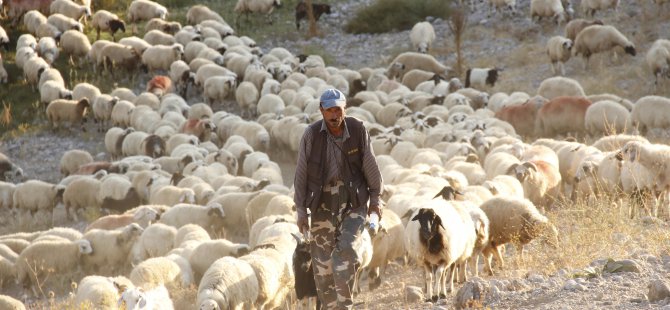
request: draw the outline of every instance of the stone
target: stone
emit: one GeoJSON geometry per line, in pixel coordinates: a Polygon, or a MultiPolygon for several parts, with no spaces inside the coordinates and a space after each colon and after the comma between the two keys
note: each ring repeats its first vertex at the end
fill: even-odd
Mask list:
{"type": "Polygon", "coordinates": [[[607,273],[630,272],[639,273],[641,272],[641,268],[637,262],[633,260],[628,259],[619,261],[609,260],[603,268],[603,273],[607,273]]]}
{"type": "Polygon", "coordinates": [[[545,282],[545,277],[539,274],[532,274],[527,277],[527,280],[532,283],[541,283],[545,282]]]}
{"type": "Polygon", "coordinates": [[[583,285],[579,283],[575,280],[573,279],[567,280],[563,287],[564,290],[573,291],[585,291],[587,290],[586,286],[583,285]]]}
{"type": "Polygon", "coordinates": [[[414,303],[425,300],[424,299],[424,295],[421,288],[414,286],[406,286],[405,289],[405,299],[406,299],[408,303],[414,303]]]}
{"type": "Polygon", "coordinates": [[[486,298],[490,291],[490,288],[487,282],[479,278],[474,278],[463,284],[463,286],[457,291],[455,298],[454,305],[457,309],[478,308],[482,308],[486,303],[486,298]]]}
{"type": "Polygon", "coordinates": [[[647,294],[649,302],[657,302],[665,299],[666,298],[670,297],[670,289],[669,285],[665,282],[661,280],[653,280],[648,286],[648,294],[647,294]]]}

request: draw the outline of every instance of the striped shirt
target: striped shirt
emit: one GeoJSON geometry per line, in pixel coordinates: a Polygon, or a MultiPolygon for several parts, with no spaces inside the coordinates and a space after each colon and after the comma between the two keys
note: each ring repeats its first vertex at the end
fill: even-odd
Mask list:
{"type": "MultiPolygon", "coordinates": [[[[298,154],[298,158],[294,182],[295,193],[294,194],[294,200],[298,213],[304,215],[307,208],[305,204],[307,192],[307,177],[308,157],[311,152],[313,140],[313,133],[308,126],[303,135],[300,144],[298,154]]],[[[326,152],[327,155],[326,160],[327,164],[325,176],[328,184],[333,181],[342,180],[343,177],[340,172],[347,163],[343,161],[341,148],[343,147],[343,142],[351,137],[345,121],[342,136],[338,138],[332,135],[328,130],[325,121],[323,121],[320,131],[327,131],[326,152]]],[[[370,205],[379,205],[379,196],[383,187],[383,183],[380,171],[375,158],[370,142],[370,138],[366,129],[362,131],[363,136],[360,141],[365,141],[362,146],[363,162],[363,171],[370,195],[370,205]]]]}

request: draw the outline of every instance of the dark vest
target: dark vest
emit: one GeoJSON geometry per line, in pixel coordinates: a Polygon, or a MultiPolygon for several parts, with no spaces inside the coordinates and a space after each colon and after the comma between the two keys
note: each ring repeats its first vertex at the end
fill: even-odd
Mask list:
{"type": "MultiPolygon", "coordinates": [[[[355,118],[351,117],[345,117],[346,125],[350,135],[348,139],[344,141],[342,150],[345,157],[343,171],[342,175],[344,179],[345,186],[349,193],[350,200],[354,208],[366,205],[369,199],[369,193],[366,180],[362,169],[363,165],[362,145],[368,141],[361,141],[362,133],[365,129],[362,122],[355,118]]],[[[311,151],[307,159],[307,194],[306,205],[314,212],[320,203],[320,198],[323,188],[327,180],[325,180],[326,170],[326,160],[327,131],[321,132],[323,120],[320,120],[309,126],[313,136],[311,151]]]]}

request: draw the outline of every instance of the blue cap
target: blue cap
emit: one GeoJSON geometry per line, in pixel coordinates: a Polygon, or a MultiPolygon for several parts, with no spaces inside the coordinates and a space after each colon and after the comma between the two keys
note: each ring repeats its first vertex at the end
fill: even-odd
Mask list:
{"type": "Polygon", "coordinates": [[[326,109],[337,106],[344,109],[346,105],[346,98],[344,94],[340,91],[336,89],[326,89],[320,98],[320,103],[322,108],[326,109]]]}

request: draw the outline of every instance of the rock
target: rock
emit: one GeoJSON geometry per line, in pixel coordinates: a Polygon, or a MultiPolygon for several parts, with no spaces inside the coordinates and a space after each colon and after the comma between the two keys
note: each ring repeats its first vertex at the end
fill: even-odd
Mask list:
{"type": "Polygon", "coordinates": [[[425,300],[424,299],[424,295],[421,288],[414,286],[406,286],[405,291],[405,299],[406,299],[408,303],[414,303],[425,300]]]}
{"type": "Polygon", "coordinates": [[[648,286],[648,294],[647,294],[649,302],[657,302],[663,300],[668,297],[670,297],[670,288],[668,284],[661,280],[653,280],[648,286]]]}
{"type": "Polygon", "coordinates": [[[510,291],[524,291],[529,289],[529,287],[525,281],[521,279],[515,279],[511,281],[507,288],[510,291]]]}
{"type": "Polygon", "coordinates": [[[534,283],[541,283],[545,282],[545,277],[539,274],[530,274],[527,278],[529,282],[534,283]]]}
{"type": "Polygon", "coordinates": [[[630,272],[639,273],[641,272],[641,268],[637,262],[633,260],[626,259],[626,260],[615,261],[610,259],[603,268],[603,273],[607,273],[630,272]]]}
{"type": "Polygon", "coordinates": [[[456,294],[455,298],[454,305],[456,309],[477,308],[481,308],[485,306],[486,302],[486,295],[490,292],[490,288],[487,282],[479,278],[473,278],[467,282],[460,288],[456,294]]]}
{"type": "Polygon", "coordinates": [[[584,285],[580,284],[576,281],[573,279],[567,280],[563,287],[564,290],[573,291],[577,291],[577,290],[581,291],[585,291],[587,289],[584,285]]]}

